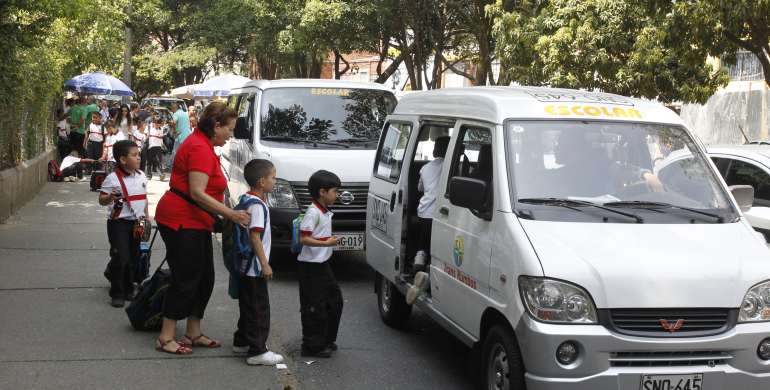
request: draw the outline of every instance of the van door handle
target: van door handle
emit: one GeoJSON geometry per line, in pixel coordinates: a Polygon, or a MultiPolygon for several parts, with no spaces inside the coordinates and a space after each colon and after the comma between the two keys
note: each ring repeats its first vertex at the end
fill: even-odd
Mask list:
{"type": "Polygon", "coordinates": [[[390,211],[391,213],[394,212],[396,200],[396,191],[392,192],[390,203],[390,211]]]}
{"type": "Polygon", "coordinates": [[[441,215],[442,214],[448,216],[449,214],[449,208],[446,206],[442,206],[439,211],[441,215]]]}
{"type": "Polygon", "coordinates": [[[403,190],[399,190],[398,195],[398,203],[401,204],[402,204],[403,200],[403,190]]]}

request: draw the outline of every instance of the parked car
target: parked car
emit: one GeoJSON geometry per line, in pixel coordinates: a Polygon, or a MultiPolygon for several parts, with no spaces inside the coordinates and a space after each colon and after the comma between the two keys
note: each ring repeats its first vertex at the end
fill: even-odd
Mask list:
{"type": "Polygon", "coordinates": [[[171,109],[172,104],[177,103],[186,113],[187,109],[187,106],[184,100],[178,98],[164,97],[150,97],[142,100],[142,105],[149,102],[151,104],[156,108],[161,107],[165,108],[169,110],[171,109]]]}
{"type": "MultiPolygon", "coordinates": [[[[770,146],[760,145],[733,145],[731,146],[706,146],[707,151],[728,186],[743,185],[748,185],[754,188],[753,204],[749,210],[744,212],[745,217],[754,229],[763,234],[767,241],[770,242],[770,146]]],[[[656,167],[656,171],[664,170],[668,165],[691,158],[691,154],[686,151],[678,151],[670,155],[656,167]]]]}
{"type": "Polygon", "coordinates": [[[706,153],[679,116],[666,107],[647,101],[602,93],[534,87],[476,87],[432,90],[405,95],[386,121],[371,171],[367,211],[367,262],[376,270],[375,288],[379,313],[384,322],[397,327],[408,321],[412,310],[405,297],[471,349],[472,362],[480,362],[483,389],[588,389],[677,390],[770,388],[770,250],[748,223],[743,206],[751,203],[753,189],[746,185],[726,186],[706,153]],[[417,188],[422,167],[431,160],[434,141],[443,136],[451,137],[441,168],[432,221],[428,274],[415,278],[413,266],[423,223],[415,213],[422,196],[417,188]],[[653,162],[661,151],[687,150],[691,155],[680,164],[671,163],[653,173],[653,162]]]}

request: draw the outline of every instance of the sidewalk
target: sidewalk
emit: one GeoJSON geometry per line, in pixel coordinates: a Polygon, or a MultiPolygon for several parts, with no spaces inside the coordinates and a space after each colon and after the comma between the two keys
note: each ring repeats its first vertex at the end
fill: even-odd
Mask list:
{"type": "MultiPolygon", "coordinates": [[[[109,285],[102,274],[109,259],[106,229],[106,208],[98,205],[97,193],[91,192],[87,181],[76,183],[47,183],[41,193],[0,226],[0,327],[0,389],[135,389],[139,388],[198,389],[282,389],[281,377],[275,367],[255,367],[246,365],[245,357],[232,354],[232,337],[238,316],[237,302],[226,295],[227,273],[222,264],[221,252],[215,244],[216,285],[203,322],[203,332],[222,342],[223,347],[216,349],[195,348],[193,357],[178,357],[153,350],[159,331],[142,332],[132,329],[124,310],[111,307],[108,292],[109,285]]],[[[151,216],[159,199],[168,187],[168,181],[160,182],[156,174],[148,186],[151,216]]],[[[165,254],[165,246],[159,235],[153,247],[152,270],[160,264],[165,254]]],[[[182,338],[185,324],[181,321],[177,329],[177,338],[182,338]]]]}

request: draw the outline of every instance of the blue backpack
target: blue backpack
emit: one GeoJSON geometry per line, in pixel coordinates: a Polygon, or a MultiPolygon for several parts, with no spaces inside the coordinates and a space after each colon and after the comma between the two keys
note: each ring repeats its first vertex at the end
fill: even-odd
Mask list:
{"type": "MultiPolygon", "coordinates": [[[[293,222],[291,252],[294,253],[300,253],[302,249],[302,246],[299,241],[300,237],[300,225],[304,218],[305,214],[300,214],[293,222]]],[[[317,227],[320,221],[320,217],[316,222],[315,227],[317,227]]],[[[312,205],[308,207],[308,209],[311,207],[316,208],[312,205]]]]}
{"type": "MultiPolygon", "coordinates": [[[[227,221],[223,229],[223,257],[225,266],[232,276],[239,278],[247,274],[249,270],[252,266],[256,256],[254,252],[250,250],[249,246],[250,236],[249,230],[241,227],[231,221],[227,221]]],[[[246,195],[239,197],[239,204],[234,207],[233,210],[248,210],[253,204],[257,203],[263,207],[265,219],[264,224],[267,225],[268,212],[264,203],[258,199],[254,198],[247,199],[246,195]]],[[[264,239],[264,231],[262,231],[259,238],[264,239]]]]}

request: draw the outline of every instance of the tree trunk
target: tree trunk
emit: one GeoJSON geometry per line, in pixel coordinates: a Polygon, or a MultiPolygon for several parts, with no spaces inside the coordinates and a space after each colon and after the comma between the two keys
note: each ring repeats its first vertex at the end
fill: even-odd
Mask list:
{"type": "Polygon", "coordinates": [[[334,49],[335,61],[334,75],[336,80],[339,80],[350,68],[348,61],[344,59],[344,58],[337,49],[334,49]],[[340,62],[341,61],[345,63],[345,68],[341,71],[339,70],[340,62]]]}

